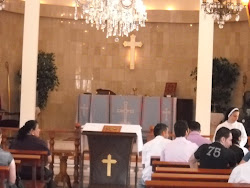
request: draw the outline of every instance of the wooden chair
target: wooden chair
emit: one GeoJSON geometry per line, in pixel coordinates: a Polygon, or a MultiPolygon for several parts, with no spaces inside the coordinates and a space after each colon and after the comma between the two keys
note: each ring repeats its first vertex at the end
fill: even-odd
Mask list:
{"type": "Polygon", "coordinates": [[[221,182],[201,182],[183,181],[166,181],[156,180],[152,180],[150,181],[146,181],[145,183],[147,188],[241,188],[243,187],[250,188],[250,184],[231,183],[221,182]]]}
{"type": "Polygon", "coordinates": [[[47,151],[43,151],[25,150],[16,150],[10,149],[8,150],[12,155],[15,161],[20,161],[22,162],[18,165],[17,166],[17,171],[21,171],[19,170],[23,167],[21,166],[31,166],[32,168],[32,180],[23,180],[23,182],[26,188],[41,188],[45,187],[46,182],[44,178],[44,169],[47,159],[48,153],[47,151]],[[37,180],[37,168],[38,166],[41,167],[41,180],[37,180]]]}
{"type": "Polygon", "coordinates": [[[7,166],[0,166],[0,187],[5,187],[5,183],[9,178],[9,167],[7,166]]]}
{"type": "Polygon", "coordinates": [[[197,168],[199,169],[187,168],[182,168],[166,167],[156,167],[156,173],[170,173],[191,174],[205,174],[222,175],[230,175],[232,171],[232,169],[203,169],[197,168]]]}
{"type": "Polygon", "coordinates": [[[152,180],[166,180],[183,181],[196,181],[213,182],[227,182],[229,178],[229,175],[222,175],[204,174],[190,174],[172,173],[153,173],[152,176],[152,180]]]}

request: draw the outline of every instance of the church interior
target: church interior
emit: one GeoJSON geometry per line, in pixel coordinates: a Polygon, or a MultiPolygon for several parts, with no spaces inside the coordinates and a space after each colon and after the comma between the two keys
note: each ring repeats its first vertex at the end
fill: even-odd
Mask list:
{"type": "MultiPolygon", "coordinates": [[[[38,108],[36,120],[37,119],[41,130],[52,131],[58,131],[58,141],[55,137],[55,150],[74,150],[76,141],[74,139],[74,131],[78,118],[79,97],[81,94],[96,95],[98,89],[108,90],[119,96],[163,97],[166,83],[176,83],[175,98],[192,100],[191,119],[195,119],[196,105],[196,82],[190,74],[197,67],[199,43],[200,0],[143,0],[147,13],[146,26],[133,31],[127,36],[106,38],[106,31],[103,32],[88,24],[82,19],[74,20],[75,6],[75,0],[40,0],[40,9],[38,37],[38,51],[54,54],[56,70],[59,82],[58,86],[49,93],[46,106],[42,109],[38,108]],[[132,33],[135,37],[135,42],[142,43],[134,49],[125,46],[124,42],[130,43],[132,33]],[[65,136],[63,130],[72,131],[70,136],[65,136]],[[134,59],[134,67],[131,68],[131,54],[134,59]]],[[[29,0],[4,0],[5,6],[0,12],[0,39],[1,43],[0,50],[0,98],[1,120],[8,119],[19,121],[21,110],[21,89],[20,72],[22,68],[24,37],[25,5],[29,0]]],[[[240,21],[235,21],[235,15],[231,20],[226,21],[222,30],[214,21],[213,37],[212,46],[212,58],[227,58],[230,62],[239,64],[239,75],[231,94],[231,100],[229,106],[235,106],[242,109],[244,104],[244,93],[250,90],[250,26],[249,13],[246,6],[240,13],[240,21]]],[[[68,172],[73,185],[74,175],[74,155],[69,155],[68,162],[68,172]]],[[[132,160],[131,181],[134,185],[134,178],[141,176],[141,165],[139,156],[139,172],[135,174],[135,159],[132,160]]],[[[60,171],[59,165],[61,159],[58,154],[55,158],[55,175],[60,171]]],[[[88,166],[83,169],[84,174],[89,173],[89,161],[87,156],[83,161],[88,166]]],[[[147,134],[143,135],[144,142],[150,132],[150,125],[147,134]]],[[[88,184],[88,177],[84,177],[84,184],[88,184]]],[[[209,44],[202,43],[203,48],[209,44]]],[[[216,126],[220,123],[214,119],[216,126]]],[[[30,64],[34,62],[26,62],[26,66],[30,64]]],[[[212,118],[210,124],[214,123],[212,118]]]]}

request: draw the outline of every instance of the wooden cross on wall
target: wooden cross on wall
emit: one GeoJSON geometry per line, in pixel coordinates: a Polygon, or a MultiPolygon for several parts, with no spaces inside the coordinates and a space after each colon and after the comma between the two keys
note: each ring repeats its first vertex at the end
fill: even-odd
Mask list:
{"type": "Polygon", "coordinates": [[[131,40],[129,41],[124,41],[123,45],[125,46],[123,47],[130,47],[131,52],[130,53],[130,69],[134,69],[135,65],[135,47],[142,47],[143,43],[142,45],[142,42],[136,42],[135,39],[136,37],[133,33],[130,37],[131,40]]]}

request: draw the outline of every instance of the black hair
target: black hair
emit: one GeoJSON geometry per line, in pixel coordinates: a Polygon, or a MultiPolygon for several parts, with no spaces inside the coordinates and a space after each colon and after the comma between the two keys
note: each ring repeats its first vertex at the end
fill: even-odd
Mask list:
{"type": "Polygon", "coordinates": [[[165,130],[169,127],[165,124],[163,123],[159,123],[155,125],[157,126],[154,127],[154,135],[155,137],[162,134],[163,131],[167,131],[165,130]]]}
{"type": "MultiPolygon", "coordinates": [[[[237,107],[231,107],[226,111],[225,116],[225,121],[228,120],[228,116],[232,110],[236,108],[237,107]]],[[[235,110],[234,112],[239,112],[239,110],[235,110]]]]}
{"type": "Polygon", "coordinates": [[[188,131],[188,126],[187,122],[183,120],[180,120],[176,122],[174,126],[174,130],[176,138],[177,137],[184,137],[186,135],[186,131],[188,131]]]}
{"type": "Polygon", "coordinates": [[[223,137],[227,139],[230,135],[231,131],[229,129],[225,127],[221,127],[216,133],[215,137],[215,141],[218,141],[219,142],[222,137],[223,137]]]}
{"type": "Polygon", "coordinates": [[[232,144],[239,144],[239,139],[241,136],[241,131],[238,129],[231,129],[232,137],[232,144]]]}
{"type": "Polygon", "coordinates": [[[26,122],[24,126],[20,128],[17,134],[17,140],[22,140],[28,135],[31,130],[35,130],[37,125],[38,124],[36,120],[30,120],[26,122]]]}
{"type": "Polygon", "coordinates": [[[200,123],[195,121],[189,121],[188,124],[189,129],[192,131],[200,131],[200,123]]]}

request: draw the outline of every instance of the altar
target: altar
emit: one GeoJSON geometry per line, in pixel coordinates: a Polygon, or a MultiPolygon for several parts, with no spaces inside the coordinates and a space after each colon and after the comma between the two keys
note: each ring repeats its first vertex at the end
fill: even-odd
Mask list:
{"type": "Polygon", "coordinates": [[[117,95],[95,95],[81,94],[78,99],[77,116],[77,120],[82,126],[86,123],[99,123],[122,124],[130,124],[141,125],[143,132],[148,132],[150,127],[159,123],[164,123],[168,125],[170,132],[173,132],[173,126],[176,121],[176,115],[177,97],[151,97],[145,96],[123,95],[125,96],[117,95]]]}

